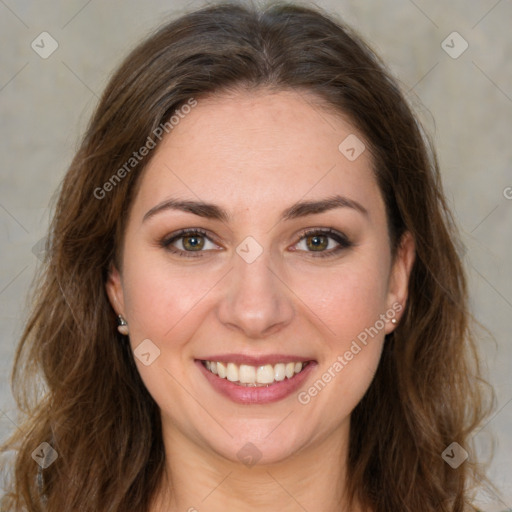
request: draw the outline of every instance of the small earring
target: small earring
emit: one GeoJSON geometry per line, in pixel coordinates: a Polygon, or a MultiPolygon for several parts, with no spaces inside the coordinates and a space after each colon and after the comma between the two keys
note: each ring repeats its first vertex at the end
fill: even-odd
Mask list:
{"type": "Polygon", "coordinates": [[[118,324],[118,328],[117,326],[119,333],[120,333],[126,336],[126,334],[127,336],[129,331],[128,329],[128,325],[126,321],[123,317],[122,315],[118,315],[118,320],[117,318],[118,324]]]}
{"type": "Polygon", "coordinates": [[[391,321],[392,324],[396,325],[398,322],[399,321],[395,318],[392,318],[391,321]]]}

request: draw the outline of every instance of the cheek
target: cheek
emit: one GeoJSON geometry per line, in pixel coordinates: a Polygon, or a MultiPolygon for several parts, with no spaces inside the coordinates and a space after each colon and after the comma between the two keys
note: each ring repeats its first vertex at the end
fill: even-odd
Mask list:
{"type": "Polygon", "coordinates": [[[338,412],[332,420],[335,423],[348,415],[361,399],[371,383],[379,363],[385,336],[386,323],[381,317],[386,311],[388,262],[373,255],[358,258],[354,257],[344,265],[329,272],[317,273],[314,279],[312,275],[302,275],[294,281],[299,297],[307,297],[306,304],[316,315],[308,314],[309,319],[318,318],[317,324],[324,334],[322,343],[321,375],[311,388],[304,390],[303,403],[314,399],[322,410],[324,406],[338,412]]]}
{"type": "Polygon", "coordinates": [[[331,275],[317,280],[318,285],[310,295],[308,304],[321,320],[323,336],[321,343],[322,358],[317,378],[297,396],[300,404],[305,405],[312,416],[320,415],[325,431],[335,428],[349,416],[367,391],[378,367],[385,338],[385,321],[379,317],[385,313],[386,283],[384,278],[387,274],[373,265],[348,268],[344,272],[339,269],[331,275]],[[325,415],[326,410],[332,411],[329,415],[325,415]]]}
{"type": "Polygon", "coordinates": [[[161,409],[169,411],[175,409],[186,410],[189,395],[183,392],[180,383],[185,382],[187,378],[186,368],[191,354],[188,343],[193,337],[201,321],[199,317],[207,301],[202,300],[220,278],[212,273],[201,272],[198,266],[185,270],[165,261],[165,259],[152,257],[150,251],[137,251],[132,248],[131,257],[125,261],[123,280],[126,314],[129,320],[130,342],[137,357],[137,347],[145,340],[150,340],[157,348],[157,356],[149,365],[145,365],[141,359],[134,358],[140,375],[146,387],[161,409]]]}
{"type": "MultiPolygon", "coordinates": [[[[355,338],[365,329],[374,325],[381,314],[385,313],[387,294],[387,283],[388,269],[385,262],[379,261],[376,257],[359,258],[355,257],[343,265],[327,270],[296,273],[291,283],[291,287],[311,311],[308,316],[313,319],[312,311],[323,323],[327,338],[333,340],[336,349],[340,349],[349,341],[355,338]]],[[[378,327],[382,328],[380,321],[378,327]]]]}
{"type": "Polygon", "coordinates": [[[157,261],[142,253],[132,252],[133,256],[125,266],[125,272],[124,287],[126,312],[130,322],[130,333],[134,335],[152,338],[158,343],[170,338],[175,339],[175,333],[179,329],[181,335],[183,329],[194,315],[194,311],[200,310],[200,300],[207,295],[218,279],[215,275],[201,271],[199,267],[184,269],[166,262],[161,258],[157,261]]]}

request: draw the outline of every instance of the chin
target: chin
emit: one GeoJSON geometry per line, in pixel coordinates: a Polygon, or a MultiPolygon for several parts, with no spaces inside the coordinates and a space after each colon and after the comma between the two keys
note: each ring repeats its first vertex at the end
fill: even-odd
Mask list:
{"type": "Polygon", "coordinates": [[[269,434],[278,422],[272,421],[272,426],[258,437],[254,432],[247,428],[247,435],[236,435],[232,438],[226,439],[225,443],[219,444],[217,440],[210,440],[210,446],[217,454],[233,463],[242,464],[248,467],[284,463],[292,457],[303,447],[303,441],[290,436],[290,432],[285,429],[278,436],[275,432],[269,434]]]}

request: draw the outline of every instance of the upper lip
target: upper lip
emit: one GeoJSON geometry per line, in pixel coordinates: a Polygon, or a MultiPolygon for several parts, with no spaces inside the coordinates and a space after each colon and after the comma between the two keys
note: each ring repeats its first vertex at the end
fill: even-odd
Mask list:
{"type": "Polygon", "coordinates": [[[295,355],[273,354],[254,356],[243,354],[235,354],[232,353],[228,354],[220,354],[208,356],[199,359],[202,361],[209,361],[242,364],[253,366],[260,366],[269,364],[274,365],[279,363],[302,362],[314,361],[314,359],[295,355]]]}

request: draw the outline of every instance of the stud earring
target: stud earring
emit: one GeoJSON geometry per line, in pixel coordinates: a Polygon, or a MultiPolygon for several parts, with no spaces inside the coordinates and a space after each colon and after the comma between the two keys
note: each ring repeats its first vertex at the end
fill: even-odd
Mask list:
{"type": "Polygon", "coordinates": [[[392,318],[391,321],[392,324],[396,325],[398,322],[399,321],[395,318],[392,318]]]}
{"type": "Polygon", "coordinates": [[[118,324],[118,328],[117,326],[119,333],[120,333],[126,336],[129,332],[128,327],[128,325],[126,321],[123,317],[122,315],[118,315],[118,320],[117,318],[118,324]]]}

